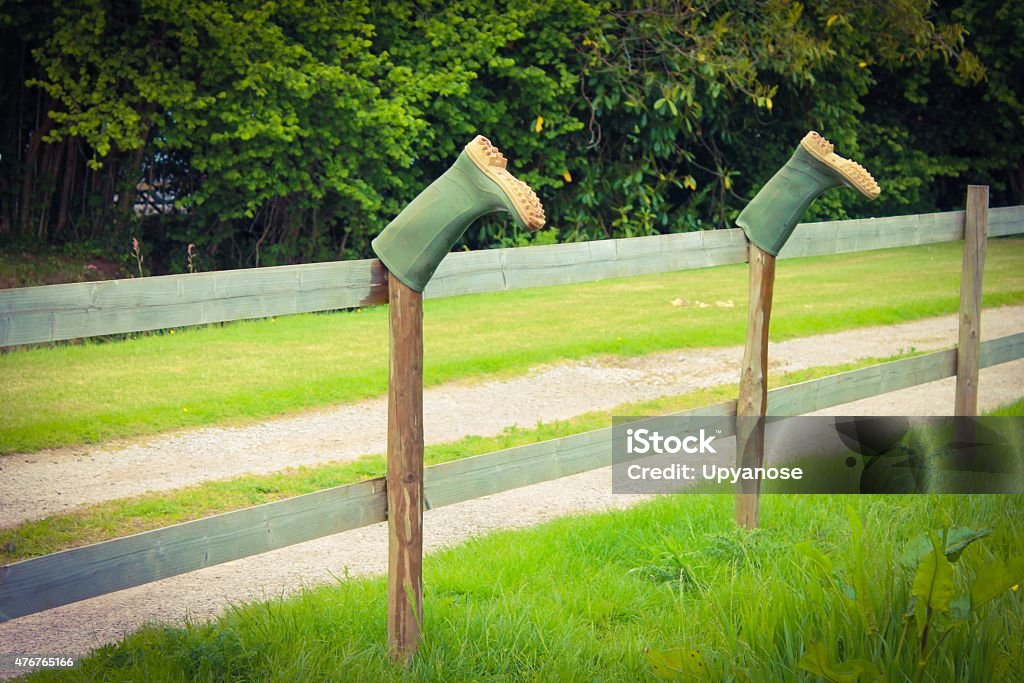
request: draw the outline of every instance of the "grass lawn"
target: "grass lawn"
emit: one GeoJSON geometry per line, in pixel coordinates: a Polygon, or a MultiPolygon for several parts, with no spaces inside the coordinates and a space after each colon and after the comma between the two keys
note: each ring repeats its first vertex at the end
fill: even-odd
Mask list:
{"type": "MultiPolygon", "coordinates": [[[[0,406],[0,454],[114,439],[201,425],[244,422],[385,393],[387,378],[386,308],[375,307],[355,312],[303,315],[159,333],[108,343],[61,344],[0,354],[0,406]]],[[[427,301],[425,315],[425,383],[429,385],[462,378],[519,373],[538,364],[605,354],[634,355],[675,348],[742,344],[745,324],[746,266],[740,265],[558,287],[427,301]],[[708,307],[671,305],[679,298],[713,304],[708,307]],[[715,301],[734,302],[732,307],[715,307],[715,301]]],[[[777,340],[870,325],[889,324],[957,311],[962,249],[957,242],[917,247],[784,261],[779,264],[771,336],[777,340]]],[[[992,240],[985,263],[985,306],[1024,302],[1024,239],[992,240]]]]}
{"type": "MultiPolygon", "coordinates": [[[[812,652],[823,670],[871,666],[885,670],[888,682],[1012,680],[1021,670],[1024,633],[1024,591],[1010,587],[1024,575],[1024,496],[828,496],[766,495],[762,502],[762,528],[752,533],[734,528],[732,496],[690,494],[661,497],[624,511],[561,519],[530,530],[493,533],[426,558],[424,637],[420,651],[406,671],[390,663],[385,650],[385,583],[383,578],[347,579],[285,599],[239,606],[212,623],[175,627],[151,626],[97,651],[75,671],[34,674],[31,681],[311,681],[318,680],[499,681],[654,681],[654,661],[699,662],[702,673],[679,681],[822,681],[801,667],[801,659],[812,652]],[[963,623],[955,625],[935,607],[923,637],[908,612],[912,585],[920,592],[928,563],[940,562],[956,597],[982,585],[1001,590],[963,623]],[[903,564],[900,556],[921,533],[952,527],[993,530],[990,535],[970,545],[952,566],[939,553],[903,564]],[[990,580],[1001,567],[1016,575],[1013,580],[990,580]],[[923,668],[917,665],[922,651],[929,655],[923,668]]],[[[922,600],[942,604],[930,587],[922,600]]]]}

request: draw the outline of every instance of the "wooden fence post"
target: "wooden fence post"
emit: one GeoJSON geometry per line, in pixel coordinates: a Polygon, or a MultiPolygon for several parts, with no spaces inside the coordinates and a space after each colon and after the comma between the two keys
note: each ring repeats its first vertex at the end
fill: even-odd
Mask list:
{"type": "Polygon", "coordinates": [[[389,652],[393,658],[406,663],[413,655],[419,643],[423,612],[422,596],[423,510],[423,455],[424,451],[422,397],[423,357],[422,314],[422,294],[412,289],[389,273],[389,371],[387,461],[387,513],[389,532],[388,575],[388,606],[387,627],[389,652]]]}
{"type": "MultiPolygon", "coordinates": [[[[776,257],[749,243],[748,324],[737,406],[737,465],[741,467],[759,467],[763,465],[765,420],[767,405],[767,364],[768,338],[775,274],[776,257]]],[[[757,528],[759,520],[759,480],[740,479],[740,490],[736,495],[736,524],[748,528],[757,528]]]]}
{"type": "Polygon", "coordinates": [[[977,430],[973,417],[978,416],[978,387],[979,379],[983,267],[987,240],[988,186],[969,185],[964,222],[961,283],[954,411],[956,419],[954,423],[955,441],[962,445],[950,463],[951,470],[955,477],[944,484],[943,492],[951,493],[960,492],[970,486],[967,474],[975,469],[973,447],[967,445],[975,443],[977,430]]]}
{"type": "Polygon", "coordinates": [[[964,226],[963,260],[960,296],[959,335],[957,351],[957,374],[954,415],[958,417],[972,417],[978,415],[978,381],[979,375],[980,323],[982,300],[982,281],[987,238],[989,190],[988,186],[969,185],[968,190],[964,226]]]}

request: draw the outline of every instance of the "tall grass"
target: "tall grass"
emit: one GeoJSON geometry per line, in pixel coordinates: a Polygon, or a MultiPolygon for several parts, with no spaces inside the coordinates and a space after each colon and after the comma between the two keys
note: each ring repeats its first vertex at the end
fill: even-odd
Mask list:
{"type": "MultiPolygon", "coordinates": [[[[914,680],[917,664],[912,648],[896,652],[913,573],[894,560],[908,543],[924,530],[953,526],[994,527],[993,534],[964,551],[959,587],[983,565],[1024,553],[1024,496],[764,496],[761,530],[747,532],[734,528],[732,496],[693,494],[661,497],[624,511],[561,519],[527,531],[495,533],[427,557],[425,564],[425,613],[423,646],[406,671],[390,663],[385,650],[385,584],[382,578],[347,579],[288,598],[237,607],[215,622],[177,627],[151,626],[97,652],[72,673],[39,673],[30,680],[115,681],[248,681],[405,680],[614,681],[651,680],[653,671],[644,650],[680,647],[699,653],[707,667],[706,681],[816,681],[798,665],[812,642],[820,642],[834,659],[866,658],[883,667],[892,683],[914,680]],[[877,625],[877,634],[865,628],[864,618],[807,557],[793,550],[796,542],[809,541],[832,558],[841,573],[854,572],[854,537],[846,514],[849,506],[863,523],[867,608],[877,625]]],[[[1007,591],[943,641],[921,680],[936,682],[997,680],[1000,666],[1012,677],[1021,671],[1024,630],[1024,591],[1007,591]]]]}

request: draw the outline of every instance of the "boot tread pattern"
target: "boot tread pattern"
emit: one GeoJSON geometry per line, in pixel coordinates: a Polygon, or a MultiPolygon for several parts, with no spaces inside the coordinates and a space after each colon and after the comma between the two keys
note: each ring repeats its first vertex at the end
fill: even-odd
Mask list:
{"type": "Polygon", "coordinates": [[[466,150],[471,160],[489,177],[496,182],[509,198],[529,230],[536,231],[544,225],[546,218],[542,204],[534,191],[524,182],[514,177],[507,169],[507,158],[485,137],[479,135],[466,145],[466,150]]]}
{"type": "Polygon", "coordinates": [[[840,156],[834,153],[834,145],[815,131],[809,131],[801,142],[802,147],[820,161],[835,169],[853,188],[869,199],[875,199],[880,193],[880,187],[871,174],[862,166],[858,163],[840,156]]]}

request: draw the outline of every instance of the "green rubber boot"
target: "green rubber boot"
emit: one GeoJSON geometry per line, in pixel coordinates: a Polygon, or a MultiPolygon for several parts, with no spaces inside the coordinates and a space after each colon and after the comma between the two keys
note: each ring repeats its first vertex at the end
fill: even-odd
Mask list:
{"type": "Polygon", "coordinates": [[[749,240],[764,251],[774,256],[782,249],[802,215],[816,197],[831,188],[845,186],[856,190],[869,199],[875,199],[880,193],[879,186],[869,172],[856,162],[839,156],[833,152],[833,145],[816,132],[810,131],[803,139],[790,159],[764,186],[740,214],[736,222],[745,232],[749,240]]]}
{"type": "Polygon", "coordinates": [[[519,226],[534,232],[544,225],[545,217],[542,205],[530,187],[509,173],[505,156],[483,136],[477,136],[468,144],[452,166],[413,200],[371,243],[373,250],[393,275],[412,289],[422,292],[441,261],[469,226],[480,216],[501,211],[510,213],[519,226]]]}

